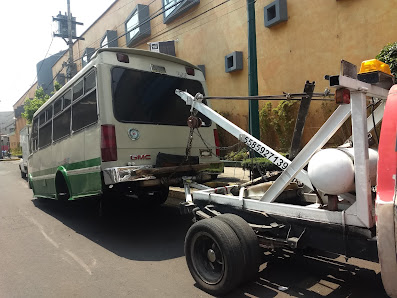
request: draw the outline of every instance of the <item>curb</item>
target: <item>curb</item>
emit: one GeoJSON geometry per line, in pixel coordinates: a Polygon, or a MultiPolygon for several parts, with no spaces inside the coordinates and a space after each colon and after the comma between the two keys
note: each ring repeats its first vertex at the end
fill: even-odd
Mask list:
{"type": "Polygon", "coordinates": [[[11,158],[9,159],[0,159],[0,163],[2,161],[17,161],[21,159],[19,158],[11,158]]]}
{"type": "Polygon", "coordinates": [[[224,167],[237,167],[242,168],[241,163],[241,161],[233,161],[225,160],[221,160],[222,163],[224,163],[224,167]]]}

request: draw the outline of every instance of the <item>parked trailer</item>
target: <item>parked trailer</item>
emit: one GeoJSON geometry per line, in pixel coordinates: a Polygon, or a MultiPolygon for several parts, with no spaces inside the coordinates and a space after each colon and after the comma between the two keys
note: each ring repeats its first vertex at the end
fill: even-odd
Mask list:
{"type": "Polygon", "coordinates": [[[192,112],[197,110],[242,141],[250,148],[268,159],[281,169],[282,173],[275,181],[262,183],[257,185],[231,186],[216,188],[201,187],[199,191],[190,192],[191,181],[185,177],[186,201],[182,207],[183,212],[193,212],[195,222],[188,231],[185,240],[185,255],[190,272],[200,288],[214,295],[222,295],[255,276],[262,260],[261,250],[272,248],[304,249],[310,247],[351,257],[380,262],[382,278],[386,292],[393,297],[397,297],[397,262],[396,258],[397,234],[397,203],[395,197],[397,158],[396,154],[397,108],[397,85],[388,90],[395,83],[392,75],[371,69],[381,62],[371,61],[363,63],[362,68],[371,68],[370,72],[362,71],[357,75],[356,66],[342,60],[340,75],[329,77],[331,87],[336,88],[335,97],[339,106],[314,136],[292,161],[288,159],[235,125],[202,103],[205,98],[199,94],[195,96],[179,90],[175,91],[191,108],[192,112]],[[352,141],[335,149],[321,149],[350,116],[352,124],[352,141]],[[368,133],[383,119],[379,148],[379,161],[377,165],[377,152],[368,147],[368,133]],[[372,97],[377,107],[367,119],[367,97],[372,97]]]}

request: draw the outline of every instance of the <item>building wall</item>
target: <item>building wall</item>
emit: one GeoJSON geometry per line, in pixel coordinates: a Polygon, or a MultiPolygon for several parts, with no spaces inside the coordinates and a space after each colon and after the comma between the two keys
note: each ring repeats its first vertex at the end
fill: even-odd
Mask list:
{"type": "MultiPolygon", "coordinates": [[[[259,94],[263,95],[302,92],[306,80],[316,81],[316,92],[323,92],[329,83],[323,79],[326,74],[339,74],[340,59],[344,59],[358,65],[364,60],[374,58],[386,43],[397,41],[397,18],[396,1],[350,0],[287,0],[288,20],[270,28],[264,27],[264,7],[274,1],[271,0],[257,0],[255,4],[256,10],[256,22],[259,94]]],[[[247,20],[246,1],[201,0],[200,4],[192,8],[169,24],[164,24],[162,15],[151,20],[151,36],[134,47],[148,49],[147,42],[175,40],[176,56],[195,64],[204,64],[206,68],[206,78],[210,95],[217,96],[226,95],[239,96],[248,95],[247,32],[247,20]],[[243,69],[233,73],[225,73],[224,56],[234,51],[243,51],[243,69]]],[[[118,0],[83,34],[85,41],[77,41],[74,45],[74,58],[78,60],[78,69],[82,68],[80,58],[86,47],[98,48],[100,40],[107,30],[116,30],[119,36],[125,33],[124,24],[126,18],[138,3],[149,5],[150,16],[161,10],[162,0],[140,0],[133,2],[126,0],[118,0]]],[[[215,100],[212,107],[228,116],[228,118],[241,127],[247,129],[248,101],[239,101],[215,100]]],[[[305,143],[311,138],[335,107],[318,102],[314,102],[311,107],[303,136],[305,143]]],[[[66,53],[53,67],[53,76],[62,70],[62,63],[68,58],[66,53]]],[[[124,48],[126,43],[125,37],[120,37],[118,45],[124,48]]],[[[266,103],[261,100],[260,109],[266,103]]]]}
{"type": "MultiPolygon", "coordinates": [[[[20,135],[19,133],[22,128],[26,126],[27,122],[26,119],[21,116],[16,118],[15,123],[15,132],[12,136],[11,134],[9,139],[10,145],[10,149],[12,150],[17,149],[20,145],[20,135]]],[[[37,88],[37,81],[13,106],[14,110],[15,110],[20,106],[24,104],[26,100],[30,98],[34,98],[35,92],[37,88]]]]}
{"type": "Polygon", "coordinates": [[[54,82],[52,74],[52,68],[54,64],[59,58],[63,56],[65,51],[62,51],[49,57],[37,63],[36,67],[37,75],[37,82],[39,87],[43,87],[44,92],[49,95],[53,92],[54,88],[53,82],[54,82]]]}
{"type": "Polygon", "coordinates": [[[7,134],[11,132],[9,127],[13,127],[14,121],[14,114],[12,111],[8,111],[6,112],[0,112],[0,134],[7,134]]]}

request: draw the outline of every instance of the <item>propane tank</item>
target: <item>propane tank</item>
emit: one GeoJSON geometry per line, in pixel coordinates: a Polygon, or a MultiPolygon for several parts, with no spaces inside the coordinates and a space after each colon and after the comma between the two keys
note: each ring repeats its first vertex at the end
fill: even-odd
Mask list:
{"type": "MultiPolygon", "coordinates": [[[[337,149],[325,149],[318,152],[313,156],[308,165],[308,175],[313,185],[319,190],[326,194],[335,195],[355,191],[354,154],[354,148],[339,148],[337,149]]],[[[369,171],[371,186],[376,185],[376,179],[378,155],[377,150],[369,149],[369,171]]]]}

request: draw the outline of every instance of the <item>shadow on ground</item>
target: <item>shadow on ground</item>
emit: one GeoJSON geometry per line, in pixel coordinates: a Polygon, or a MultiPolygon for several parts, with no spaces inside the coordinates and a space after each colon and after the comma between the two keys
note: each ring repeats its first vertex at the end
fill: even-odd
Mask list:
{"type": "MultiPolygon", "coordinates": [[[[352,265],[350,260],[347,264],[342,257],[324,253],[314,252],[297,254],[285,252],[270,253],[265,256],[265,264],[261,267],[265,267],[259,274],[257,279],[254,281],[242,286],[225,297],[275,297],[273,296],[313,297],[388,297],[383,288],[380,274],[370,268],[364,268],[369,263],[355,259],[356,262],[360,263],[360,266],[352,265]]],[[[372,263],[370,267],[376,267],[376,264],[372,263]]]]}
{"type": "MultiPolygon", "coordinates": [[[[75,231],[100,245],[106,249],[122,257],[133,260],[146,261],[158,261],[176,258],[184,256],[184,237],[192,222],[192,215],[180,215],[175,201],[169,199],[165,205],[154,208],[140,205],[131,200],[117,200],[105,208],[106,214],[102,217],[98,216],[97,202],[93,200],[82,200],[63,205],[56,201],[41,199],[33,199],[35,206],[63,223],[75,231]]],[[[265,253],[264,263],[256,280],[241,286],[226,297],[273,297],[277,296],[314,297],[387,297],[383,289],[380,274],[373,270],[378,265],[366,262],[358,261],[346,263],[342,257],[318,252],[307,252],[296,254],[286,251],[265,253]]]]}
{"type": "Polygon", "coordinates": [[[104,206],[104,215],[100,217],[98,211],[98,201],[93,199],[66,202],[62,204],[56,200],[38,199],[33,199],[33,205],[60,221],[70,228],[108,250],[122,257],[133,260],[146,261],[158,261],[176,258],[184,256],[184,237],[192,222],[192,215],[180,215],[178,208],[167,203],[161,206],[153,207],[143,206],[130,199],[116,199],[104,206]]]}

